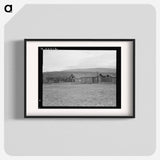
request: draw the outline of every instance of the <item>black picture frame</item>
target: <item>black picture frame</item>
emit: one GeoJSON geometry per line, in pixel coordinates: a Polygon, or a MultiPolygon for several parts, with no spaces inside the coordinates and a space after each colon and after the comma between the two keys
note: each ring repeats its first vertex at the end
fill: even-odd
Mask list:
{"type": "MultiPolygon", "coordinates": [[[[24,39],[24,74],[24,117],[27,118],[135,118],[135,39],[24,39]],[[26,80],[27,76],[26,74],[27,70],[26,63],[26,44],[30,41],[103,41],[101,42],[106,41],[129,41],[133,42],[133,114],[130,116],[28,116],[26,113],[26,86],[27,88],[26,80]]],[[[121,70],[117,72],[120,78],[118,82],[119,83],[121,83],[121,70]]],[[[121,51],[120,47],[111,47],[113,50],[113,48],[119,52],[121,52],[121,51]]],[[[38,72],[39,74],[39,79],[42,78],[40,73],[42,73],[41,71],[41,67],[39,66],[40,67],[38,72]]],[[[118,99],[120,99],[119,102],[121,102],[121,95],[117,95],[118,99]]],[[[117,65],[121,65],[121,57],[120,59],[119,57],[120,61],[118,61],[117,65]]],[[[119,91],[121,91],[121,85],[117,85],[119,91]]],[[[39,53],[41,48],[46,48],[46,45],[45,47],[43,46],[39,47],[39,53]]],[[[114,108],[116,109],[120,109],[122,107],[120,106],[118,107],[114,108]]],[[[42,94],[41,90],[39,93],[40,93],[39,96],[43,95],[42,94]]],[[[41,82],[39,80],[39,88],[41,82]]],[[[122,68],[120,66],[116,68],[120,68],[118,69],[122,68]]],[[[43,109],[43,107],[38,107],[41,109],[43,109]]],[[[40,62],[41,60],[41,56],[39,60],[40,62]]],[[[37,64],[40,65],[40,64],[41,63],[37,64]]],[[[49,108],[51,107],[46,107],[49,108]]],[[[58,108],[60,109],[59,106],[58,108]]]]}

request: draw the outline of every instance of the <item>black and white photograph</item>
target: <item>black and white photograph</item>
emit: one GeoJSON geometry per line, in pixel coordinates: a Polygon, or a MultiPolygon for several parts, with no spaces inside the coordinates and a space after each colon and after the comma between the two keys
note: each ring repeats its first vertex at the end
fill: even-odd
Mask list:
{"type": "Polygon", "coordinates": [[[42,80],[40,84],[42,85],[41,100],[42,107],[88,107],[117,107],[118,92],[117,82],[117,73],[117,51],[113,48],[94,48],[84,47],[78,48],[74,47],[70,48],[57,47],[49,48],[40,48],[43,50],[40,54],[42,65],[42,77],[41,75],[42,80]]]}

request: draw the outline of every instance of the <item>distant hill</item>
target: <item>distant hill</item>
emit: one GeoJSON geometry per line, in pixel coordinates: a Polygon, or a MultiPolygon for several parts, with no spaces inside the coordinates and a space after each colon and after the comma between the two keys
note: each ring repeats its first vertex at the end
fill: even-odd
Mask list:
{"type": "Polygon", "coordinates": [[[112,68],[88,68],[84,69],[73,69],[61,71],[64,72],[94,72],[107,73],[116,73],[116,69],[112,68]]]}

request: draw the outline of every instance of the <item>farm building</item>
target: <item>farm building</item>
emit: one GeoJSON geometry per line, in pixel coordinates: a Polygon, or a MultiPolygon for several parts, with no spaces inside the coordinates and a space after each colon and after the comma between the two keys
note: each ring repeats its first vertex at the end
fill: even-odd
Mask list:
{"type": "Polygon", "coordinates": [[[94,76],[92,72],[92,75],[89,76],[87,73],[87,75],[83,75],[83,76],[79,74],[75,75],[77,74],[72,74],[71,76],[73,80],[71,81],[76,83],[87,84],[98,83],[107,82],[116,83],[116,76],[111,75],[107,74],[109,75],[98,74],[98,73],[95,75],[94,76]]]}
{"type": "Polygon", "coordinates": [[[116,76],[111,74],[103,75],[104,74],[99,74],[99,78],[100,76],[99,81],[102,82],[109,82],[116,83],[116,76]]]}
{"type": "Polygon", "coordinates": [[[100,73],[92,72],[88,73],[84,72],[80,72],[78,73],[63,73],[55,75],[56,74],[48,74],[43,76],[43,82],[46,83],[56,83],[69,82],[73,82],[77,84],[85,84],[102,83],[106,82],[111,83],[116,83],[116,78],[115,74],[107,73],[109,74],[103,73],[104,74],[100,73]]]}

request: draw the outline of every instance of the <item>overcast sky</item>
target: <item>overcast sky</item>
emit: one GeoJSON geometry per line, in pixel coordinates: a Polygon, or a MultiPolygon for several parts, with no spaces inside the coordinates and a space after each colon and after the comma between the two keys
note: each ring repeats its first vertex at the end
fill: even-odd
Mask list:
{"type": "Polygon", "coordinates": [[[43,50],[43,72],[50,71],[59,71],[71,69],[75,69],[94,68],[116,68],[116,52],[115,50],[111,51],[95,50],[72,50],[43,50]]]}

